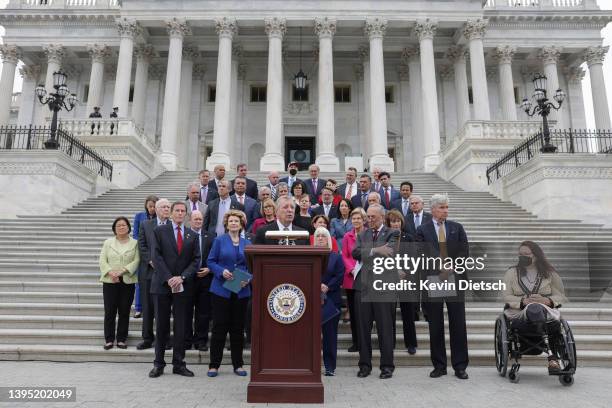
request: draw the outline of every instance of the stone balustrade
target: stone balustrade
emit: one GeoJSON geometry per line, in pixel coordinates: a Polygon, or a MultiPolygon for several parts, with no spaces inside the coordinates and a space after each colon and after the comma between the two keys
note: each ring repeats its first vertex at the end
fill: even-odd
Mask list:
{"type": "Polygon", "coordinates": [[[484,8],[493,9],[536,9],[559,8],[571,8],[596,9],[597,7],[596,0],[487,0],[484,8]]]}
{"type": "Polygon", "coordinates": [[[74,8],[97,9],[117,9],[121,7],[121,0],[10,0],[8,8],[44,8],[63,9],[74,8]]]}

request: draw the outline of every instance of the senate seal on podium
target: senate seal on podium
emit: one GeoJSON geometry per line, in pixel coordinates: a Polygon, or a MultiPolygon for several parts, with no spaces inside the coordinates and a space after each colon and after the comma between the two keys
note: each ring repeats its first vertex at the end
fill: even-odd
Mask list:
{"type": "Polygon", "coordinates": [[[295,285],[289,283],[285,283],[279,285],[272,289],[267,298],[267,308],[270,315],[275,321],[284,324],[291,324],[297,321],[303,316],[306,309],[306,298],[302,290],[295,285]]]}

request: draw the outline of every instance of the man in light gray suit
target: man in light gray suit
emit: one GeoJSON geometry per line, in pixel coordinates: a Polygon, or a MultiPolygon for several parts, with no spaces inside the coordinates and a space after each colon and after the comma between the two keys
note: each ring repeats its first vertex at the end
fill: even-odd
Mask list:
{"type": "Polygon", "coordinates": [[[189,219],[193,211],[197,210],[204,214],[206,213],[207,205],[203,203],[200,199],[200,184],[195,182],[189,184],[187,188],[188,199],[184,201],[187,208],[187,219],[189,219]]]}
{"type": "Polygon", "coordinates": [[[237,201],[235,197],[229,197],[229,181],[225,180],[221,180],[218,184],[218,191],[219,197],[209,203],[204,219],[203,229],[211,233],[216,233],[217,237],[225,233],[225,228],[223,223],[223,219],[226,212],[232,209],[244,211],[244,206],[237,201]]]}
{"type": "Polygon", "coordinates": [[[152,347],[154,340],[153,328],[154,310],[153,299],[150,292],[151,284],[151,279],[154,271],[153,264],[153,259],[156,239],[155,241],[154,229],[158,226],[165,225],[170,215],[170,210],[171,206],[169,200],[161,198],[157,201],[155,207],[156,217],[152,219],[142,223],[139,231],[138,244],[140,255],[139,282],[141,293],[142,315],[142,335],[143,341],[137,345],[138,351],[152,347]]]}
{"type": "Polygon", "coordinates": [[[246,177],[238,176],[234,180],[234,194],[230,197],[244,206],[244,210],[247,220],[246,230],[249,230],[254,220],[259,217],[259,206],[256,200],[255,200],[246,194],[247,186],[247,181],[246,177]]]}
{"type": "Polygon", "coordinates": [[[385,209],[379,204],[371,204],[367,211],[367,215],[369,228],[359,234],[352,255],[361,265],[354,282],[355,298],[359,337],[359,367],[358,378],[366,377],[371,373],[372,367],[371,360],[372,356],[371,335],[372,322],[376,321],[377,335],[381,355],[380,366],[380,379],[391,378],[394,368],[393,358],[394,338],[392,313],[395,306],[395,301],[386,301],[384,297],[377,298],[373,301],[375,297],[385,295],[374,293],[373,282],[377,279],[385,279],[388,272],[378,275],[373,273],[374,259],[380,257],[393,257],[397,247],[400,231],[387,228],[384,224],[385,209]]]}

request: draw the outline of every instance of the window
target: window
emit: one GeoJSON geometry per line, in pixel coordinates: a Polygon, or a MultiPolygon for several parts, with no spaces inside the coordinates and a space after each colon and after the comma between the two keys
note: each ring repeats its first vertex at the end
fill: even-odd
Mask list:
{"type": "Polygon", "coordinates": [[[250,91],[251,89],[250,96],[250,102],[266,102],[267,98],[267,90],[266,86],[251,86],[250,91]]]}
{"type": "Polygon", "coordinates": [[[351,101],[351,90],[350,85],[343,85],[341,86],[335,86],[334,89],[335,99],[335,103],[350,103],[351,101]]]}
{"type": "Polygon", "coordinates": [[[394,87],[392,86],[386,86],[385,89],[385,99],[386,103],[394,103],[394,87]]]}
{"type": "Polygon", "coordinates": [[[306,88],[302,90],[298,90],[295,85],[294,83],[292,86],[292,101],[297,102],[307,102],[309,99],[309,88],[306,84],[306,88]]]}
{"type": "Polygon", "coordinates": [[[88,102],[88,98],[89,90],[90,88],[88,83],[84,88],[83,97],[81,101],[84,103],[88,102]]]}
{"type": "Polygon", "coordinates": [[[519,91],[518,87],[514,87],[514,96],[515,104],[517,104],[521,103],[520,97],[519,95],[519,91]]]}
{"type": "Polygon", "coordinates": [[[469,87],[468,88],[468,96],[469,104],[473,104],[473,91],[471,86],[469,87]]]}
{"type": "Polygon", "coordinates": [[[216,85],[209,85],[208,88],[208,102],[210,102],[214,103],[216,100],[216,85]]]}
{"type": "Polygon", "coordinates": [[[129,95],[129,102],[133,102],[134,90],[134,86],[130,86],[129,95]]]}

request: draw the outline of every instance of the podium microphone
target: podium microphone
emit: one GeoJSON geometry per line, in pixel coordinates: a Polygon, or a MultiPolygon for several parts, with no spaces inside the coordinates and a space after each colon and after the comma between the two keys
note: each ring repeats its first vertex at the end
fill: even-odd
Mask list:
{"type": "Polygon", "coordinates": [[[288,246],[292,245],[296,245],[296,240],[309,240],[309,231],[268,231],[264,234],[266,239],[278,240],[278,244],[288,246]]]}

